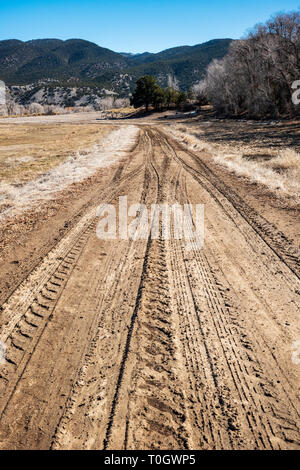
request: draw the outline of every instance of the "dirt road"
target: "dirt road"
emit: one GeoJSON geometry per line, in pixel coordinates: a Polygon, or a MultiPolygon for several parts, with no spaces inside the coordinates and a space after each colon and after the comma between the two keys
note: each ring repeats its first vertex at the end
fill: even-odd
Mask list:
{"type": "Polygon", "coordinates": [[[300,367],[294,345],[300,338],[299,315],[300,274],[299,260],[285,237],[251,208],[192,152],[187,150],[154,126],[141,126],[137,143],[124,160],[111,172],[110,183],[99,187],[82,216],[2,305],[0,320],[0,340],[6,344],[6,361],[0,368],[0,448],[8,449],[295,449],[300,447],[299,415],[299,389],[300,367]],[[102,202],[117,204],[120,195],[128,195],[128,203],[189,203],[205,205],[205,247],[201,250],[186,251],[185,240],[163,239],[103,241],[97,238],[95,208],[102,202]]]}

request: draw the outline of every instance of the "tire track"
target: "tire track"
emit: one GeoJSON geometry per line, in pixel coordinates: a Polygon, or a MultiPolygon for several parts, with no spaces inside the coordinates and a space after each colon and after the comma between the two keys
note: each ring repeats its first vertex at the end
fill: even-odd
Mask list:
{"type": "MultiPolygon", "coordinates": [[[[52,440],[51,448],[60,448],[65,438],[65,434],[64,429],[68,427],[78,401],[85,400],[85,389],[92,380],[96,384],[96,379],[88,377],[93,376],[92,366],[99,347],[102,351],[104,346],[101,342],[101,331],[103,334],[103,324],[105,321],[104,313],[107,318],[110,327],[120,330],[118,327],[119,324],[124,330],[124,324],[120,325],[120,318],[114,314],[120,312],[120,299],[124,296],[124,301],[122,305],[122,310],[125,315],[125,321],[129,312],[131,316],[126,327],[128,330],[125,342],[121,336],[118,348],[118,355],[122,353],[119,359],[120,363],[116,374],[110,372],[110,378],[111,384],[107,381],[106,373],[103,371],[102,385],[97,386],[99,394],[109,395],[109,401],[111,401],[109,408],[105,407],[101,421],[101,430],[98,443],[103,441],[105,447],[110,435],[110,428],[114,419],[114,413],[118,398],[119,389],[122,381],[135,319],[136,307],[133,307],[133,314],[127,309],[128,295],[122,292],[122,277],[129,268],[130,274],[128,277],[130,285],[127,286],[128,293],[135,290],[136,299],[135,306],[138,302],[141,282],[143,275],[143,267],[141,269],[140,280],[135,288],[136,281],[133,275],[136,270],[135,266],[130,266],[127,260],[133,258],[137,260],[141,258],[137,253],[144,252],[143,261],[144,266],[149,247],[147,242],[144,248],[144,242],[140,243],[130,241],[118,272],[118,276],[114,275],[113,285],[109,290],[108,296],[103,298],[102,305],[99,305],[99,322],[95,329],[97,333],[92,340],[74,387],[71,391],[66,408],[57,427],[52,440]],[[112,386],[114,380],[111,375],[116,375],[116,385],[112,386]],[[106,383],[111,386],[109,392],[106,388],[106,383]],[[105,306],[110,305],[109,310],[105,306]]],[[[144,203],[153,190],[153,184],[152,179],[156,180],[157,175],[156,170],[152,165],[148,156],[151,152],[151,142],[148,137],[144,134],[144,150],[147,149],[144,165],[144,180],[142,186],[142,193],[140,196],[141,203],[144,203]]],[[[84,445],[89,446],[90,439],[86,436],[84,445]]],[[[88,403],[88,409],[94,407],[93,403],[88,403]]],[[[157,182],[155,182],[155,193],[157,193],[157,182]]],[[[81,439],[80,449],[84,443],[81,439]]],[[[116,270],[116,266],[112,266],[112,270],[116,270]]],[[[77,419],[84,420],[84,416],[77,419]]]]}
{"type": "MultiPolygon", "coordinates": [[[[268,303],[258,291],[255,274],[260,268],[268,286],[285,286],[286,295],[294,302],[297,276],[294,258],[287,256],[288,246],[285,240],[276,245],[277,234],[269,236],[267,226],[232,195],[227,197],[226,188],[194,155],[175,143],[159,130],[145,126],[130,157],[119,165],[108,188],[93,200],[115,204],[119,195],[129,194],[129,202],[139,201],[148,207],[154,203],[192,203],[198,198],[209,201],[210,223],[209,244],[202,250],[187,251],[184,240],[165,240],[160,227],[160,236],[143,240],[101,241],[96,236],[95,208],[90,207],[78,223],[6,302],[1,313],[1,338],[7,345],[7,361],[0,371],[1,414],[0,419],[0,443],[12,448],[91,449],[292,449],[300,447],[298,399],[293,376],[283,369],[284,362],[276,353],[264,330],[265,323],[276,332],[281,347],[289,337],[275,308],[281,301],[276,292],[268,303]],[[231,230],[245,252],[225,250],[222,237],[225,230],[231,230]],[[247,275],[243,263],[259,250],[265,250],[265,258],[253,260],[254,272],[247,275]],[[248,305],[253,299],[260,310],[256,316],[248,305]],[[223,263],[220,256],[228,258],[234,252],[237,258],[223,263]],[[242,303],[243,288],[247,291],[249,302],[242,303]],[[245,282],[240,290],[235,287],[239,280],[245,282]],[[267,323],[261,322],[260,312],[267,323]]],[[[289,317],[296,311],[293,303],[289,317]]]]}
{"type": "MultiPolygon", "coordinates": [[[[207,409],[207,422],[199,424],[197,413],[194,413],[194,426],[203,427],[201,437],[210,436],[210,440],[199,441],[199,446],[211,448],[232,448],[241,446],[254,448],[279,449],[291,445],[300,445],[298,425],[299,415],[289,394],[286,387],[274,387],[272,382],[264,375],[265,365],[261,364],[258,356],[253,355],[254,350],[263,353],[261,344],[249,337],[244,328],[240,329],[237,312],[226,292],[229,286],[215,278],[207,257],[195,249],[191,259],[185,254],[182,244],[178,243],[180,250],[174,241],[170,253],[177,253],[178,258],[170,271],[175,276],[181,276],[181,281],[175,281],[177,295],[183,295],[185,300],[180,303],[182,313],[189,308],[194,312],[194,321],[189,321],[189,315],[180,315],[180,319],[187,318],[182,327],[184,332],[183,347],[185,357],[191,368],[190,386],[200,403],[199,414],[202,407],[207,406],[208,396],[213,395],[211,403],[207,409]],[[202,363],[200,375],[206,370],[211,370],[210,385],[205,393],[205,404],[199,392],[199,358],[197,354],[202,351],[202,363]],[[234,395],[243,408],[238,410],[231,405],[234,395]],[[199,297],[199,285],[200,279],[204,287],[204,292],[199,297]],[[219,420],[216,415],[216,407],[220,407],[222,411],[219,420]],[[285,422],[289,414],[289,429],[287,433],[285,422]],[[198,327],[201,333],[201,341],[199,344],[197,332],[198,327]],[[221,352],[222,356],[216,361],[212,360],[221,352]],[[207,303],[207,313],[203,307],[203,302],[207,303]],[[182,265],[186,269],[184,277],[182,273],[182,265]],[[282,388],[279,397],[277,388],[282,388]],[[196,330],[194,322],[198,323],[196,330]],[[285,402],[287,396],[289,404],[285,402]],[[282,411],[275,412],[276,408],[282,411]]],[[[198,183],[212,194],[213,189],[202,183],[202,179],[175,153],[175,157],[178,162],[182,162],[185,168],[198,183]]],[[[189,202],[186,185],[183,181],[180,186],[181,204],[189,202]]],[[[222,201],[222,209],[240,231],[241,229],[222,201]]],[[[282,379],[283,371],[277,369],[277,377],[282,379]]],[[[257,235],[251,237],[252,244],[257,243],[257,235]]],[[[294,287],[292,276],[288,275],[290,285],[294,287]]],[[[278,363],[272,364],[273,369],[278,367],[278,363]]],[[[248,244],[250,236],[246,232],[248,244]]],[[[263,343],[264,348],[269,346],[263,343]]]]}
{"type": "MultiPolygon", "coordinates": [[[[91,233],[95,233],[96,223],[96,216],[95,209],[90,209],[75,227],[47,257],[39,267],[21,284],[1,307],[2,326],[0,336],[1,341],[6,344],[6,361],[0,372],[0,419],[5,412],[12,396],[48,324],[52,317],[58,301],[90,237],[91,233]]],[[[120,179],[118,188],[109,187],[102,195],[102,202],[113,200],[123,186],[134,180],[144,167],[143,163],[135,168],[121,179],[121,174],[117,177],[120,179]]],[[[142,144],[143,140],[139,139],[137,150],[142,144]]]]}
{"type": "MultiPolygon", "coordinates": [[[[233,299],[228,297],[229,287],[227,283],[215,277],[211,265],[206,255],[194,249],[192,259],[184,262],[187,270],[186,275],[193,300],[194,310],[202,313],[196,315],[201,332],[201,342],[210,344],[212,331],[218,335],[215,341],[222,347],[216,349],[222,352],[224,359],[224,371],[220,374],[218,368],[222,362],[221,356],[214,366],[208,355],[208,350],[216,357],[215,345],[213,344],[206,348],[206,353],[212,372],[213,377],[227,377],[226,368],[231,377],[231,384],[222,387],[219,382],[215,383],[217,389],[222,389],[221,401],[230,403],[231,413],[227,411],[223,414],[228,416],[228,432],[236,435],[229,444],[247,442],[247,434],[252,433],[254,439],[252,443],[248,442],[249,447],[276,449],[291,445],[300,445],[298,423],[299,415],[294,405],[294,393],[290,396],[287,389],[278,385],[275,389],[273,383],[265,374],[266,366],[262,364],[259,358],[266,355],[261,345],[266,347],[262,339],[260,344],[256,341],[256,337],[249,337],[245,328],[240,328],[238,311],[233,304],[233,299]],[[200,279],[205,287],[204,296],[207,302],[208,309],[207,314],[211,315],[211,320],[206,319],[203,307],[203,299],[199,294],[199,283],[200,279]],[[232,416],[234,396],[237,392],[237,402],[241,403],[244,417],[240,416],[240,409],[236,417],[232,416]],[[285,432],[285,420],[289,414],[289,432],[285,432]],[[203,328],[203,322],[210,322],[211,326],[203,328]],[[275,412],[276,407],[281,409],[281,413],[275,412]],[[260,355],[255,354],[254,351],[259,351],[260,355]],[[230,393],[226,395],[226,387],[230,393]]],[[[186,183],[182,186],[183,203],[188,201],[186,183]]],[[[178,263],[178,268],[174,267],[171,272],[179,272],[179,266],[183,263],[178,263]]],[[[282,371],[277,369],[277,377],[282,379],[282,371]]],[[[210,424],[211,429],[217,423],[215,417],[210,424]]],[[[271,367],[274,374],[278,365],[273,363],[271,367]]],[[[189,343],[193,344],[195,335],[191,334],[189,343]]],[[[180,258],[184,260],[185,255],[183,251],[180,258]]]]}
{"type": "MultiPolygon", "coordinates": [[[[145,448],[146,441],[148,448],[189,448],[189,433],[186,426],[185,400],[181,380],[176,370],[176,351],[172,321],[171,298],[169,293],[167,252],[166,243],[161,237],[157,239],[148,238],[141,279],[131,324],[127,339],[105,439],[104,449],[112,448],[137,449],[145,448]]],[[[154,141],[152,136],[148,131],[153,147],[150,163],[158,181],[157,202],[162,203],[174,198],[176,183],[182,169],[177,167],[170,169],[171,159],[166,154],[163,161],[155,157],[162,151],[158,142],[154,141]]]]}
{"type": "MultiPolygon", "coordinates": [[[[177,142],[173,141],[163,131],[157,131],[166,141],[175,158],[179,160],[186,170],[192,174],[197,180],[211,195],[218,203],[222,205],[220,198],[216,194],[216,190],[222,195],[245,220],[252,228],[284,264],[300,279],[300,268],[299,253],[297,249],[288,238],[273,225],[251,208],[236,194],[232,188],[227,187],[225,183],[215,176],[212,172],[198,156],[177,142]],[[178,151],[188,154],[199,169],[198,171],[186,162],[178,155],[178,151]],[[211,183],[211,187],[207,186],[207,183],[211,183]],[[206,182],[203,180],[205,177],[206,182]]],[[[230,217],[230,211],[226,214],[230,217]]]]}

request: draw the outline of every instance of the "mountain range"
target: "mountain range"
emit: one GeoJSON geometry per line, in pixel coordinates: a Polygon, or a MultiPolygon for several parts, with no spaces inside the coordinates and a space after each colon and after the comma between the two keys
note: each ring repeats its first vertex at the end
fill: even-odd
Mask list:
{"type": "Polygon", "coordinates": [[[143,75],[148,74],[154,75],[161,86],[167,86],[170,81],[175,81],[181,89],[186,91],[203,77],[205,69],[212,59],[222,58],[227,52],[232,39],[216,39],[193,46],[184,46],[168,49],[158,53],[145,52],[140,54],[118,53],[88,41],[77,39],[64,40],[54,39],[40,39],[23,42],[15,39],[0,41],[0,78],[9,86],[22,86],[27,85],[42,86],[86,86],[101,87],[116,93],[120,96],[127,96],[133,90],[136,79],[143,75]]]}

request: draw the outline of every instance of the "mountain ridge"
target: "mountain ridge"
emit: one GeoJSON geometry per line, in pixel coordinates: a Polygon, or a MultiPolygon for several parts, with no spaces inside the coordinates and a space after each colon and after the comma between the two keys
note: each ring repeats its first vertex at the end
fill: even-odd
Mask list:
{"type": "Polygon", "coordinates": [[[161,86],[167,86],[172,79],[180,88],[186,91],[203,77],[206,68],[210,61],[216,58],[220,59],[226,54],[232,40],[228,38],[222,39],[215,39],[192,46],[178,46],[155,53],[146,52],[135,54],[125,52],[119,53],[100,46],[92,42],[77,38],[64,40],[53,38],[45,38],[26,41],[14,39],[0,41],[0,78],[9,86],[43,85],[52,86],[86,86],[101,87],[112,91],[121,96],[127,96],[132,92],[136,80],[141,76],[147,74],[153,75],[161,86]]]}

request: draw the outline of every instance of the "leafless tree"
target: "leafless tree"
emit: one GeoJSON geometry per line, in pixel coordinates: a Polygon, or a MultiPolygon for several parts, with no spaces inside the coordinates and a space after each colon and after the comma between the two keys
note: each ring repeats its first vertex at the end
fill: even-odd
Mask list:
{"type": "Polygon", "coordinates": [[[33,102],[29,105],[28,110],[29,114],[44,114],[44,106],[41,105],[41,104],[33,102]]]}
{"type": "Polygon", "coordinates": [[[256,116],[296,114],[300,111],[292,102],[292,85],[295,80],[300,79],[300,13],[295,12],[287,14],[280,14],[273,18],[263,25],[257,25],[245,39],[232,42],[229,52],[222,60],[214,60],[207,68],[205,79],[197,85],[219,112],[236,115],[245,114],[256,116]]]}

